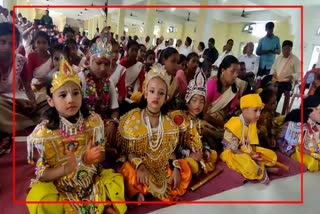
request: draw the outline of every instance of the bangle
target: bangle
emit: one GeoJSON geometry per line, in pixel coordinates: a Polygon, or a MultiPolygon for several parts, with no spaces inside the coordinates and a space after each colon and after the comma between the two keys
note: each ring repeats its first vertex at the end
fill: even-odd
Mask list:
{"type": "Polygon", "coordinates": [[[178,160],[174,160],[170,159],[169,162],[169,166],[172,171],[175,169],[173,168],[176,168],[180,170],[181,170],[181,167],[178,160]]]}
{"type": "Polygon", "coordinates": [[[131,161],[132,164],[137,171],[139,167],[143,162],[141,158],[132,158],[131,161]]]}

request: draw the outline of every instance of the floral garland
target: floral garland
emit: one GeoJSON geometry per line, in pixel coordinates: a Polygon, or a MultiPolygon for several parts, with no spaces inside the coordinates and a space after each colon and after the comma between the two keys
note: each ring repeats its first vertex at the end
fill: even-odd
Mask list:
{"type": "Polygon", "coordinates": [[[104,78],[101,80],[102,86],[97,88],[97,83],[96,81],[100,81],[98,78],[95,82],[95,80],[94,76],[90,73],[86,75],[86,83],[87,85],[84,94],[84,100],[86,104],[86,105],[90,111],[94,111],[99,114],[105,114],[108,109],[109,109],[110,103],[110,81],[108,78],[104,78]]]}

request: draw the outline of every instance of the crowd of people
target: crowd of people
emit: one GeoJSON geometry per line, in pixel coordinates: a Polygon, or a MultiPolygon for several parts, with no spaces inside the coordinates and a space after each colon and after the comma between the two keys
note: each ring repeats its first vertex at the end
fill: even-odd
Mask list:
{"type": "MultiPolygon", "coordinates": [[[[26,201],[145,201],[148,195],[163,201],[177,200],[186,193],[193,179],[214,172],[218,160],[225,162],[229,168],[241,174],[245,179],[268,184],[270,173],[279,174],[283,173],[277,162],[276,149],[300,162],[300,143],[304,143],[304,163],[309,171],[319,171],[319,154],[320,90],[317,86],[304,101],[304,122],[300,118],[300,108],[283,115],[276,112],[277,105],[283,93],[290,91],[300,80],[300,61],[292,52],[293,42],[285,39],[281,46],[279,37],[273,34],[274,24],[270,22],[266,24],[266,36],[260,39],[255,56],[253,43],[249,41],[239,59],[232,54],[233,40],[229,38],[221,54],[215,47],[215,38],[210,38],[206,49],[204,42],[200,42],[195,51],[192,47],[192,39],[188,36],[183,43],[179,38],[174,47],[174,40],[160,37],[154,47],[148,35],[142,44],[137,37],[118,36],[113,34],[110,25],[97,32],[92,40],[88,39],[84,32],[81,36],[68,26],[64,27],[61,38],[54,31],[47,12],[44,26],[36,22],[32,24],[20,16],[14,30],[9,19],[0,23],[0,109],[1,155],[9,151],[13,125],[16,131],[33,130],[27,139],[28,163],[35,164],[36,176],[31,183],[26,201]],[[12,124],[12,87],[16,76],[16,123],[12,124]],[[14,56],[12,48],[14,42],[17,48],[14,56]],[[16,41],[12,41],[13,29],[16,34],[16,41]],[[303,133],[299,126],[304,123],[303,133]],[[12,69],[14,57],[16,68],[12,69]]],[[[27,204],[30,213],[124,213],[128,210],[126,204],[27,204]]],[[[316,74],[312,86],[320,80],[316,74]]]]}

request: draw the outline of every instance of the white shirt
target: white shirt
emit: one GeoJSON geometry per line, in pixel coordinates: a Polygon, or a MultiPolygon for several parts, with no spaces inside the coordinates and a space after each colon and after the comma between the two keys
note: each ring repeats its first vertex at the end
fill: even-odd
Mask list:
{"type": "Polygon", "coordinates": [[[231,51],[227,53],[227,51],[222,52],[224,53],[219,54],[219,56],[217,60],[215,61],[213,65],[217,66],[218,67],[219,67],[224,58],[229,55],[233,55],[231,51]]]}
{"type": "Polygon", "coordinates": [[[282,82],[291,82],[296,80],[300,80],[300,60],[294,54],[290,54],[289,58],[284,58],[282,54],[277,57],[275,62],[272,66],[270,73],[271,74],[275,75],[277,81],[282,82]]]}
{"type": "Polygon", "coordinates": [[[259,65],[259,57],[258,57],[254,54],[253,54],[249,56],[246,54],[239,56],[239,61],[242,62],[244,62],[246,67],[246,71],[247,73],[249,72],[253,72],[256,76],[258,71],[259,65]]]}
{"type": "Polygon", "coordinates": [[[186,56],[187,58],[188,54],[190,54],[192,51],[191,44],[189,47],[185,47],[187,46],[180,47],[180,54],[182,54],[186,56]]]}

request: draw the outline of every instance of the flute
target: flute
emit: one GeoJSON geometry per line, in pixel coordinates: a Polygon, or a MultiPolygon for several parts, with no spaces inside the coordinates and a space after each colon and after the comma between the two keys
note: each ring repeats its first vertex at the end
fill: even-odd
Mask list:
{"type": "Polygon", "coordinates": [[[266,156],[259,152],[257,152],[258,155],[266,161],[273,163],[277,166],[286,170],[289,171],[289,166],[288,166],[277,161],[275,161],[272,159],[266,156]]]}
{"type": "Polygon", "coordinates": [[[210,173],[195,184],[190,188],[192,190],[190,191],[194,191],[196,190],[202,186],[213,178],[219,174],[224,170],[221,169],[217,169],[219,170],[216,170],[210,173]]]}

